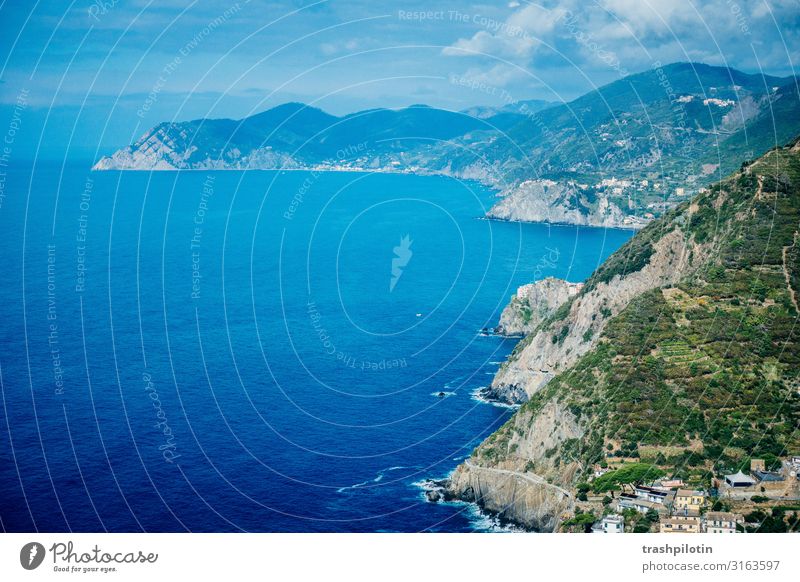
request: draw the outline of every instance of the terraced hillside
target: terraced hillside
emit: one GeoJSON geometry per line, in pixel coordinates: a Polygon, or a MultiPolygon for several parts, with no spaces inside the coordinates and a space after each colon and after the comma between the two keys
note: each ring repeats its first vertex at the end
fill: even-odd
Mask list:
{"type": "Polygon", "coordinates": [[[553,344],[580,336],[583,348],[579,356],[563,350],[560,370],[548,381],[538,383],[518,412],[474,451],[468,463],[459,467],[449,482],[452,494],[474,501],[515,521],[537,529],[553,529],[573,505],[573,498],[534,488],[530,481],[487,478],[487,468],[541,477],[551,486],[570,488],[590,477],[593,465],[619,458],[637,458],[655,465],[659,471],[698,486],[710,486],[712,476],[734,471],[753,457],[770,459],[800,452],[800,327],[797,298],[800,287],[800,142],[773,150],[650,225],[614,254],[587,282],[583,289],[522,342],[514,357],[517,375],[539,373],[518,360],[542,337],[553,344]],[[639,291],[623,303],[614,298],[630,278],[649,269],[657,257],[673,270],[672,276],[639,291]],[[594,318],[577,317],[581,304],[606,305],[586,298],[603,297],[615,310],[596,310],[594,318]],[[595,335],[571,328],[588,324],[595,335]],[[663,244],[668,238],[682,241],[680,247],[663,244]],[[669,253],[683,255],[667,261],[669,253]]]}

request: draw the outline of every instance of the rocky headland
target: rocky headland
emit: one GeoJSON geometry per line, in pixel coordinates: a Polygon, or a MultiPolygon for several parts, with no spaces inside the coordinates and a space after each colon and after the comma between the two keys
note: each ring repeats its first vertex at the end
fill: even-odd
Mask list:
{"type": "Polygon", "coordinates": [[[648,225],[609,258],[578,290],[558,280],[546,280],[520,289],[502,315],[501,329],[526,334],[492,381],[494,397],[521,405],[515,415],[482,443],[439,487],[434,499],[472,501],[486,511],[533,531],[556,531],[578,509],[577,484],[591,480],[597,463],[619,463],[632,457],[669,476],[701,488],[712,486],[710,478],[749,458],[800,452],[795,416],[800,408],[798,370],[800,347],[792,329],[798,315],[795,298],[800,290],[800,255],[796,243],[800,218],[800,143],[778,148],[648,225]]]}

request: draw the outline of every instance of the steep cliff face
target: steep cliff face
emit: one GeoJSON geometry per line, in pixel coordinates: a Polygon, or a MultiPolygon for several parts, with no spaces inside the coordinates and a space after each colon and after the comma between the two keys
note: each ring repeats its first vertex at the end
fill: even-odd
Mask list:
{"type": "Polygon", "coordinates": [[[162,123],[144,135],[135,143],[99,160],[93,170],[140,170],[215,169],[255,169],[270,168],[291,169],[303,167],[302,159],[297,159],[289,153],[275,149],[268,145],[260,144],[245,146],[234,141],[217,143],[215,124],[226,122],[214,120],[203,125],[195,122],[175,123],[162,123]]]}
{"type": "Polygon", "coordinates": [[[579,292],[583,285],[579,283],[570,283],[561,279],[550,277],[534,283],[520,286],[510,302],[502,312],[496,332],[502,335],[514,336],[527,334],[535,330],[538,326],[571,298],[579,292]]]}
{"type": "Polygon", "coordinates": [[[518,345],[508,360],[498,371],[491,385],[489,395],[504,402],[513,403],[524,402],[556,375],[569,367],[594,346],[609,319],[618,314],[637,295],[647,290],[673,283],[691,272],[693,264],[699,264],[708,251],[707,245],[696,244],[677,224],[659,222],[639,239],[623,246],[595,276],[568,302],[541,324],[518,345]],[[612,274],[611,269],[620,270],[612,274]]]}
{"type": "Polygon", "coordinates": [[[575,484],[591,479],[593,465],[631,457],[696,487],[710,487],[712,477],[734,470],[749,458],[773,458],[800,453],[797,423],[800,418],[800,342],[796,336],[800,276],[800,141],[777,149],[649,225],[609,258],[575,295],[523,340],[494,380],[499,395],[526,401],[506,424],[484,441],[452,475],[447,487],[451,496],[471,501],[514,522],[535,530],[552,531],[574,507],[575,484]]]}
{"type": "Polygon", "coordinates": [[[478,503],[484,510],[535,531],[550,532],[555,530],[562,516],[574,508],[574,496],[568,489],[579,465],[567,459],[562,459],[549,453],[565,442],[583,436],[585,430],[571,412],[556,402],[549,402],[535,414],[530,410],[517,414],[510,423],[494,434],[477,449],[468,461],[459,466],[449,480],[448,489],[450,494],[461,499],[478,503]]]}
{"type": "Polygon", "coordinates": [[[489,210],[487,217],[502,220],[567,224],[604,227],[637,228],[644,226],[647,222],[623,212],[619,205],[603,194],[591,201],[571,182],[559,182],[546,180],[528,180],[506,191],[502,199],[489,210]]]}
{"type": "Polygon", "coordinates": [[[171,170],[183,167],[196,148],[184,148],[172,138],[166,126],[162,125],[145,135],[133,145],[119,150],[109,157],[104,157],[94,166],[93,170],[121,170],[138,169],[171,170]]]}

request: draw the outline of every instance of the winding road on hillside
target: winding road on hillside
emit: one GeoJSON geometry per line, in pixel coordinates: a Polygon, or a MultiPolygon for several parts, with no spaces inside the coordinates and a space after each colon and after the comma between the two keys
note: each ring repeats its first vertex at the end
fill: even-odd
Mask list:
{"type": "Polygon", "coordinates": [[[787,262],[787,255],[788,251],[796,246],[798,233],[799,232],[795,231],[792,245],[784,246],[782,251],[783,265],[783,270],[787,286],[791,301],[795,309],[796,313],[800,314],[800,307],[799,309],[795,291],[791,284],[791,279],[787,262]]]}
{"type": "Polygon", "coordinates": [[[521,478],[531,483],[538,485],[542,485],[556,489],[564,495],[568,497],[572,496],[570,492],[563,488],[548,482],[542,477],[538,475],[502,469],[481,466],[471,463],[469,459],[466,459],[465,464],[472,469],[476,469],[485,471],[498,473],[521,478]]]}

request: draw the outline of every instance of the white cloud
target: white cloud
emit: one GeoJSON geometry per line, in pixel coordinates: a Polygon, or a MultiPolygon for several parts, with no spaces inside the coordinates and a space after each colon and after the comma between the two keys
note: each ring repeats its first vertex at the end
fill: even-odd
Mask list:
{"type": "Polygon", "coordinates": [[[360,42],[356,39],[351,39],[340,42],[333,42],[323,43],[320,45],[320,49],[325,56],[332,56],[336,54],[353,52],[360,48],[360,42]]]}
{"type": "Polygon", "coordinates": [[[504,20],[492,18],[478,13],[472,15],[471,21],[480,28],[472,37],[459,39],[443,50],[443,54],[449,56],[465,56],[476,53],[517,60],[526,60],[532,56],[541,43],[541,39],[552,32],[564,11],[560,9],[550,10],[538,5],[529,5],[511,14],[504,20]]]}
{"type": "Polygon", "coordinates": [[[757,70],[760,66],[784,68],[796,58],[797,51],[791,49],[800,29],[800,13],[797,9],[797,0],[774,0],[755,2],[723,0],[599,0],[588,3],[577,0],[537,0],[544,5],[523,4],[506,16],[498,16],[497,20],[473,18],[471,22],[477,31],[471,36],[461,38],[442,51],[446,55],[466,55],[487,54],[529,67],[556,66],[555,61],[568,62],[590,69],[607,67],[609,59],[619,63],[619,70],[634,71],[646,68],[655,60],[663,61],[701,59],[707,62],[726,64],[749,70],[757,70]],[[776,22],[780,31],[776,50],[776,22]],[[760,47],[755,57],[751,46],[760,47]],[[537,56],[546,53],[547,63],[537,56]],[[773,39],[772,43],[760,43],[765,39],[773,39]]]}
{"type": "Polygon", "coordinates": [[[602,6],[637,35],[653,33],[660,35],[669,34],[673,27],[683,20],[696,18],[696,14],[692,5],[685,0],[660,0],[656,2],[652,0],[604,0],[602,6]]]}
{"type": "Polygon", "coordinates": [[[507,36],[492,34],[483,30],[476,33],[469,39],[460,39],[450,46],[444,48],[442,53],[447,56],[466,56],[481,54],[504,58],[527,58],[532,54],[538,43],[534,38],[523,36],[507,36]]]}
{"type": "Polygon", "coordinates": [[[553,31],[558,23],[563,17],[566,11],[565,7],[570,2],[559,2],[554,8],[550,9],[540,5],[532,4],[527,6],[521,10],[512,14],[507,21],[509,27],[514,28],[518,27],[523,29],[529,34],[542,37],[553,31]]]}

